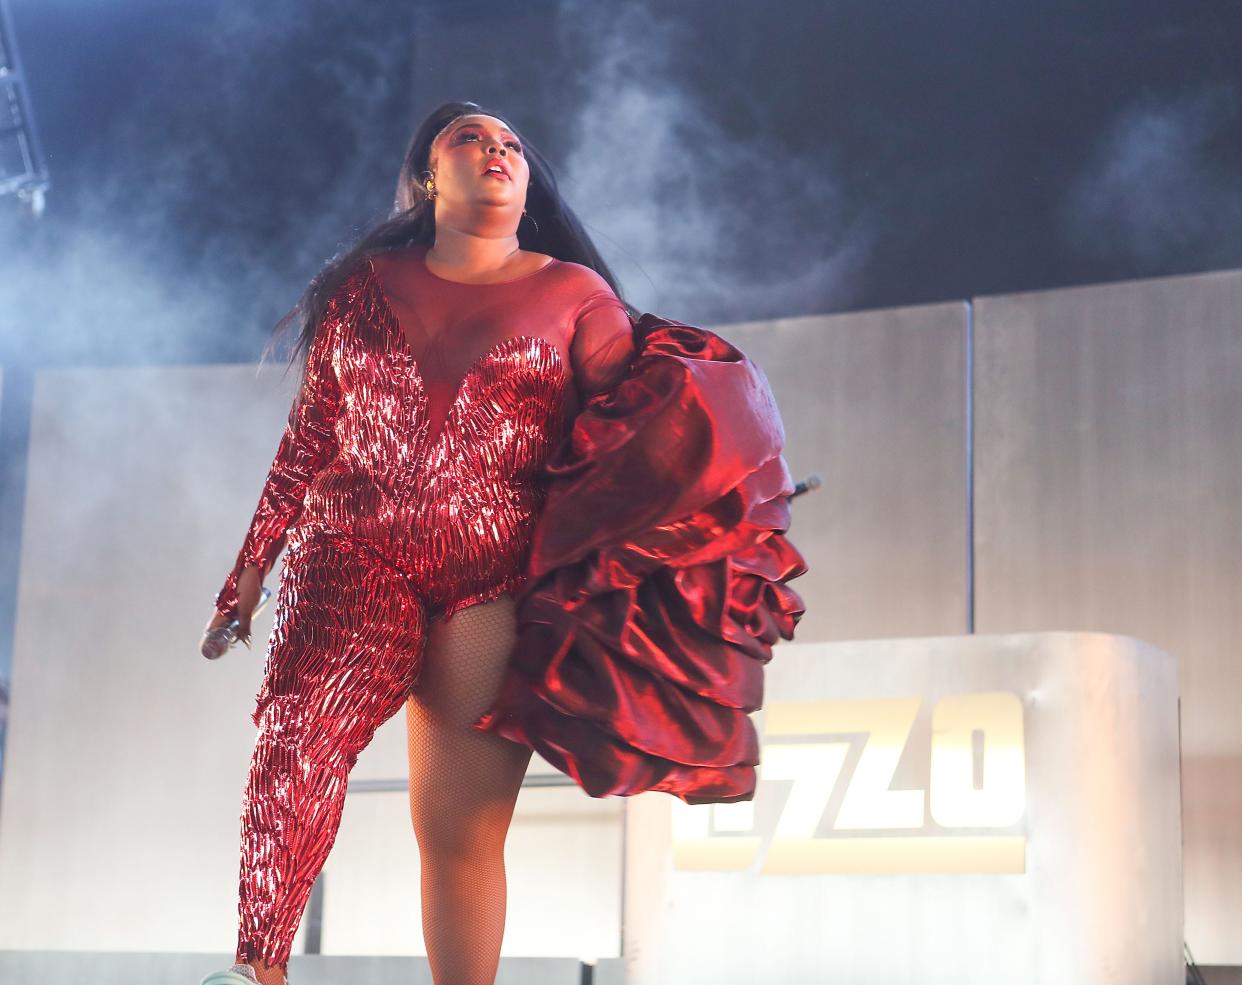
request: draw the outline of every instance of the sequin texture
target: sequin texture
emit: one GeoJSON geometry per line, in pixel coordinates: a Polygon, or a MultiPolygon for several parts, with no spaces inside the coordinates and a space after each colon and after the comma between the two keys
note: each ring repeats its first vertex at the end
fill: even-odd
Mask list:
{"type": "Polygon", "coordinates": [[[235,565],[217,599],[217,609],[227,614],[236,610],[236,580],[245,564],[259,565],[266,574],[280,550],[281,537],[345,536],[397,568],[435,614],[449,615],[461,608],[522,586],[524,556],[543,493],[538,473],[565,429],[568,374],[556,346],[541,336],[508,336],[481,354],[462,377],[440,430],[431,432],[424,381],[404,335],[370,260],[349,277],[333,300],[307,364],[305,399],[293,409],[254,520],[235,565]]]}
{"type": "MultiPolygon", "coordinates": [[[[237,560],[215,600],[220,614],[236,613],[238,576],[248,563],[267,573],[288,540],[261,686],[252,718],[258,728],[243,804],[237,960],[286,964],[302,910],[338,830],[349,771],[378,726],[394,714],[418,683],[429,621],[522,587],[532,530],[546,492],[540,471],[565,433],[577,398],[567,364],[573,330],[586,312],[612,307],[613,326],[600,335],[630,336],[620,301],[592,270],[564,262],[538,282],[438,286],[421,267],[428,312],[441,293],[455,304],[468,298],[483,331],[462,338],[490,341],[455,381],[427,371],[420,363],[370,257],[352,271],[332,297],[307,360],[306,372],[237,560]]],[[[436,367],[436,351],[428,348],[425,363],[436,367]]]]}

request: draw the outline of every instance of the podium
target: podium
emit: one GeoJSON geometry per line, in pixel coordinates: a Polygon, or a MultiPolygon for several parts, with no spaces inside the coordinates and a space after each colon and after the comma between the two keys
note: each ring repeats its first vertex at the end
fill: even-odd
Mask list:
{"type": "Polygon", "coordinates": [[[762,744],[755,799],[739,804],[689,806],[664,793],[646,793],[627,801],[623,954],[626,985],[684,982],[862,985],[1105,985],[1171,985],[1184,981],[1177,662],[1174,657],[1136,638],[1092,632],[1043,632],[778,645],[766,672],[764,707],[753,716],[762,744]]]}

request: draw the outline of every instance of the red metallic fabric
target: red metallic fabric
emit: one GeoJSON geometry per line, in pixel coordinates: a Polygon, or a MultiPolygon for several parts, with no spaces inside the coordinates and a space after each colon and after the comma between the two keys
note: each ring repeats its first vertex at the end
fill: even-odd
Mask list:
{"type": "Polygon", "coordinates": [[[309,357],[302,397],[292,410],[248,532],[215,605],[223,615],[235,614],[237,578],[245,564],[259,565],[266,576],[294,524],[304,537],[317,531],[345,536],[399,569],[435,615],[451,616],[456,610],[521,586],[529,535],[543,498],[540,469],[562,438],[579,402],[568,364],[589,373],[616,360],[607,325],[628,324],[619,300],[599,275],[587,267],[558,261],[516,280],[482,285],[456,283],[433,276],[421,262],[422,246],[405,268],[413,279],[407,288],[418,299],[405,330],[377,277],[374,259],[360,264],[333,297],[309,357]]]}
{"type": "Polygon", "coordinates": [[[435,277],[421,261],[425,246],[391,267],[403,277],[390,295],[373,258],[361,263],[334,294],[308,357],[307,369],[237,560],[215,600],[219,613],[235,614],[237,578],[246,563],[268,572],[286,539],[289,543],[254,721],[259,728],[243,807],[238,959],[284,964],[308,893],[336,835],[349,771],[373,734],[418,684],[429,622],[507,591],[518,597],[518,637],[502,691],[475,726],[529,745],[595,796],[663,789],[693,804],[753,797],[759,745],[747,713],[761,706],[764,666],[778,637],[789,639],[805,607],[786,582],[807,569],[788,539],[790,482],[779,415],[764,375],[741,352],[710,332],[648,314],[633,325],[603,277],[581,265],[557,261],[513,281],[465,285],[435,277]]]}
{"type": "Polygon", "coordinates": [[[398,572],[346,538],[316,535],[304,540],[294,535],[281,574],[274,631],[254,718],[257,729],[242,803],[236,960],[285,965],[313,885],[329,854],[340,825],[351,769],[379,726],[402,709],[421,670],[428,626],[425,607],[398,572]]]}
{"type": "Polygon", "coordinates": [[[635,326],[637,357],[617,387],[590,399],[545,471],[550,478],[545,506],[534,530],[527,582],[518,596],[518,639],[501,695],[473,727],[525,743],[596,797],[662,790],[693,804],[753,799],[759,743],[749,714],[763,703],[763,669],[779,636],[789,640],[806,607],[787,582],[808,568],[787,537],[793,483],[782,455],[783,427],[763,372],[737,349],[711,332],[646,313],[635,326]]]}

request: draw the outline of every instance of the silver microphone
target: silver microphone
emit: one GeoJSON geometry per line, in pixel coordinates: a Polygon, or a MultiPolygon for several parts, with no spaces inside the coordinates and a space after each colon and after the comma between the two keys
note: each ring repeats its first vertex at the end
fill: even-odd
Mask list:
{"type": "Polygon", "coordinates": [[[796,484],[793,491],[788,498],[792,499],[797,496],[818,488],[822,485],[822,476],[818,473],[812,473],[805,479],[796,484]]]}
{"type": "MultiPolygon", "coordinates": [[[[213,660],[222,656],[238,639],[237,632],[240,627],[240,620],[235,618],[228,623],[205,631],[200,645],[200,652],[205,658],[213,660]]],[[[252,613],[252,619],[262,611],[272,594],[268,587],[262,587],[259,600],[252,613]]]]}

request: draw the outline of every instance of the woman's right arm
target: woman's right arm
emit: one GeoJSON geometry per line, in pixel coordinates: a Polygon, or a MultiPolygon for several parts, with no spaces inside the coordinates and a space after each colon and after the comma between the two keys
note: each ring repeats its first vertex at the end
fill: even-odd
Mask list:
{"type": "Polygon", "coordinates": [[[252,520],[235,563],[215,599],[217,616],[212,625],[239,617],[244,639],[248,634],[250,612],[239,615],[239,580],[248,567],[242,593],[251,607],[257,602],[259,588],[284,544],[286,530],[301,512],[304,496],[314,476],[332,460],[336,451],[335,423],[341,394],[332,359],[339,337],[339,295],[329,304],[309,351],[303,381],[296,396],[252,520]]]}

